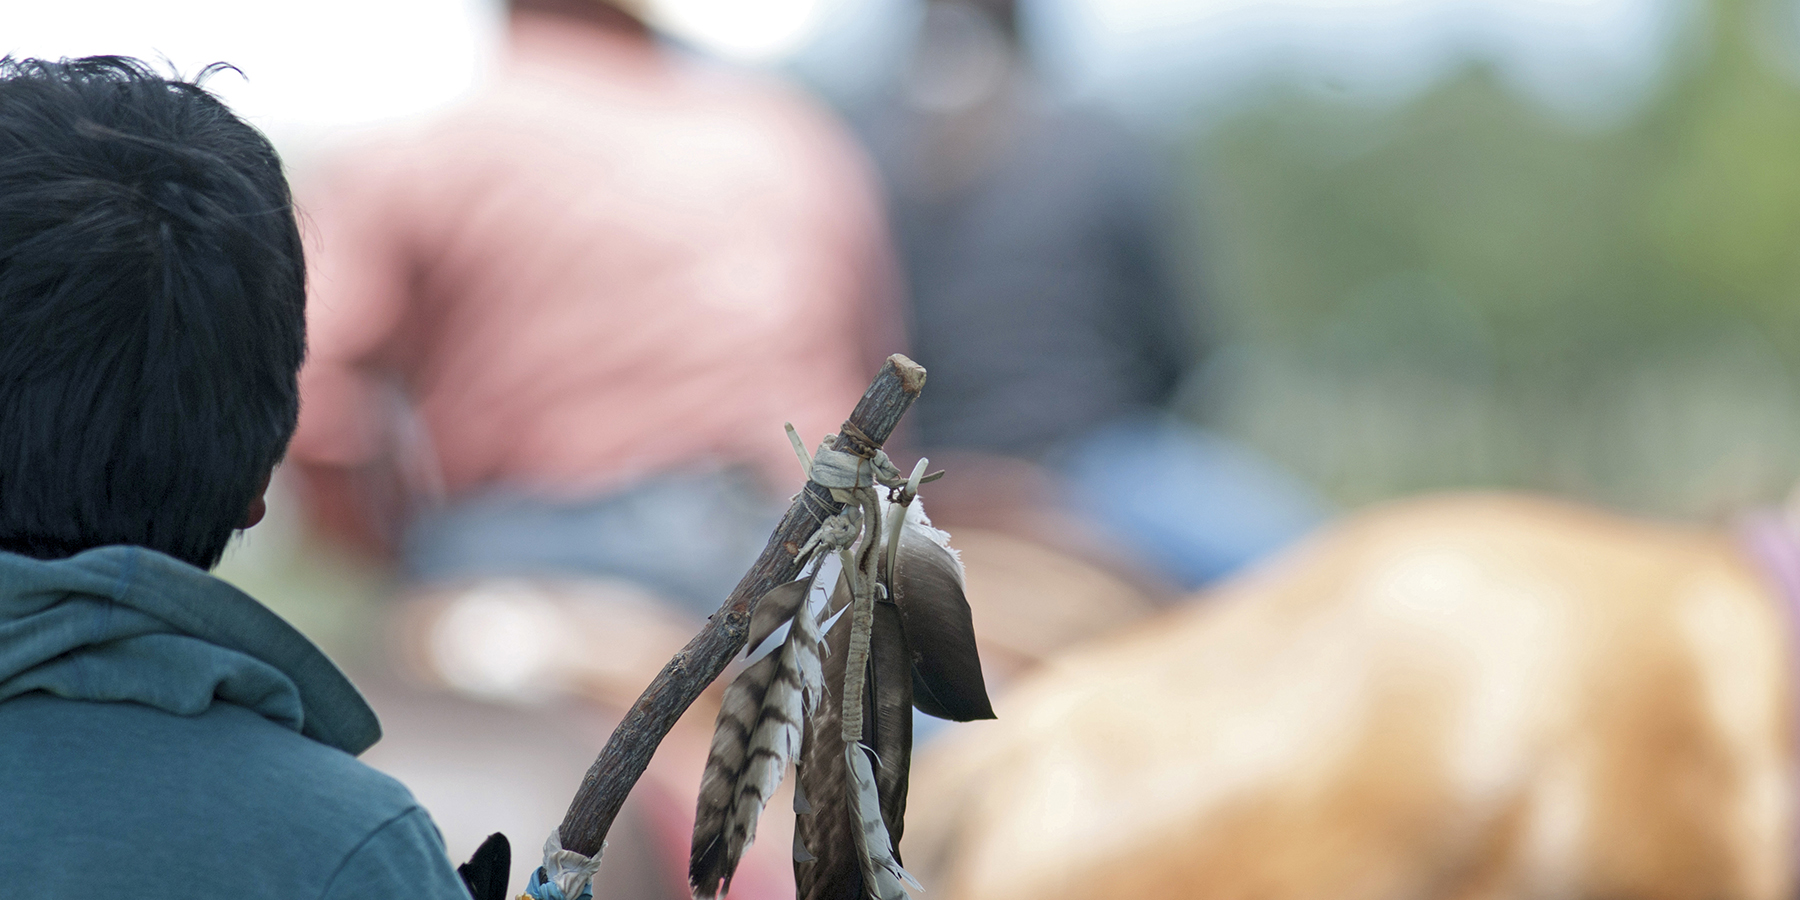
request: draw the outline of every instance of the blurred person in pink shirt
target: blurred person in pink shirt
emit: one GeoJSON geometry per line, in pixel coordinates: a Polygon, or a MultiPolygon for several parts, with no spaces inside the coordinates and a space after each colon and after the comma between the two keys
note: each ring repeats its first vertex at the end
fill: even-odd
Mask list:
{"type": "MultiPolygon", "coordinates": [[[[595,0],[513,0],[506,57],[494,82],[450,111],[379,134],[316,167],[299,184],[310,266],[309,360],[301,375],[302,417],[287,460],[317,526],[353,544],[395,556],[405,582],[393,618],[401,667],[460,691],[505,700],[567,690],[621,710],[727,595],[759,552],[802,476],[781,425],[790,420],[811,443],[837,428],[900,335],[885,222],[867,164],[834,121],[793,89],[667,51],[629,10],[595,0]]],[[[664,743],[616,833],[660,848],[613,859],[601,874],[609,896],[687,897],[685,864],[697,774],[711,735],[710,701],[699,704],[664,743]]],[[[774,822],[745,862],[731,892],[737,898],[793,896],[785,823],[774,822]]],[[[492,830],[494,810],[460,790],[439,800],[446,840],[471,845],[492,830]]],[[[459,773],[462,784],[518,780],[522,751],[459,773]]],[[[418,733],[412,744],[435,772],[455,734],[418,733]]],[[[532,810],[529,818],[554,823],[561,806],[532,810]]]]}
{"type": "Polygon", "coordinates": [[[311,226],[310,360],[302,376],[303,414],[289,458],[317,523],[360,545],[395,552],[406,576],[423,583],[506,575],[608,576],[632,580],[700,617],[714,610],[758,553],[800,472],[781,426],[791,420],[810,443],[836,428],[885,354],[899,348],[886,234],[867,166],[835,124],[795,91],[667,52],[620,0],[513,0],[508,53],[496,82],[449,113],[380,136],[318,169],[301,194],[311,226]]]}

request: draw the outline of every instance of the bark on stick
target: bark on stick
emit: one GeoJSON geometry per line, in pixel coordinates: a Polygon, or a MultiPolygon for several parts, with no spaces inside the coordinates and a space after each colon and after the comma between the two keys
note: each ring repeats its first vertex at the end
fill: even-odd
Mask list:
{"type": "MultiPolygon", "coordinates": [[[[842,509],[827,490],[809,481],[791,506],[757,560],[720,608],[694,638],[668,662],[623,718],[585,776],[559,828],[563,848],[590,856],[598,852],[629,792],[645,770],[658,745],[692,703],[744,647],[753,602],[773,587],[795,579],[801,571],[795,555],[824,519],[842,509]]],[[[881,447],[921,391],[926,377],[925,369],[897,353],[890,357],[851,414],[834,444],[835,449],[868,454],[881,447]]]]}

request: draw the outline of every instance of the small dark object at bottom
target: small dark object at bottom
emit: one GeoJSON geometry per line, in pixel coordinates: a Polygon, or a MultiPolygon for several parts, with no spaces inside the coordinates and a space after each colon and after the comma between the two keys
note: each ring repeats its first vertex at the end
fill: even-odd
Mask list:
{"type": "Polygon", "coordinates": [[[510,843],[503,834],[496,832],[488,837],[473,854],[469,861],[459,866],[457,870],[473,900],[506,900],[507,880],[511,862],[510,843]]]}

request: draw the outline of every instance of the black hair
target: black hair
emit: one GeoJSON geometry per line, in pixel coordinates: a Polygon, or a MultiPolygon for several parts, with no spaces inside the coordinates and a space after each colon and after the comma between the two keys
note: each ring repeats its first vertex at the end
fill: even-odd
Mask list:
{"type": "Polygon", "coordinates": [[[270,142],[196,82],[160,77],[142,62],[118,56],[59,61],[0,58],[0,549],[51,560],[107,544],[139,544],[207,569],[216,563],[294,430],[298,409],[297,373],[304,355],[304,260],[289,189],[270,142]]]}

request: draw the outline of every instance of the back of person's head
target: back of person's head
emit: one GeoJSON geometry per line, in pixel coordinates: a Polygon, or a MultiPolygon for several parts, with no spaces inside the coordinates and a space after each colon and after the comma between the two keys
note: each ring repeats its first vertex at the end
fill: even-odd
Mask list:
{"type": "Polygon", "coordinates": [[[266,139],[197,84],[162,78],[134,59],[96,57],[63,62],[0,59],[0,549],[50,560],[109,543],[147,546],[206,569],[216,563],[293,433],[298,409],[297,372],[304,354],[304,262],[291,199],[278,157],[266,139]]]}

